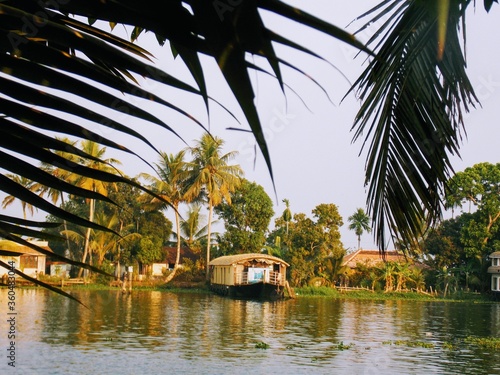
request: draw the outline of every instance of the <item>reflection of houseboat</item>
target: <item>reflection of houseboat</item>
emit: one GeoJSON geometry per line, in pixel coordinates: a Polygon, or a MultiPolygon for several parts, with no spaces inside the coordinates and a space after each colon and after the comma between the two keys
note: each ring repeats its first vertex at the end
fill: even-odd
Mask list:
{"type": "Polygon", "coordinates": [[[210,271],[210,285],[212,290],[219,294],[236,297],[270,299],[277,299],[283,297],[285,288],[289,288],[286,278],[286,268],[290,265],[278,257],[269,255],[256,253],[251,253],[247,254],[241,254],[216,258],[209,263],[210,271]]]}

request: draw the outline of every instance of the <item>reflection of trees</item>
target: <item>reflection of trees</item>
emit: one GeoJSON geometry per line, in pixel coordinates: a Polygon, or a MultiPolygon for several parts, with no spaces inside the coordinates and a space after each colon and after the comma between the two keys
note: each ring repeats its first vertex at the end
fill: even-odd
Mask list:
{"type": "MultiPolygon", "coordinates": [[[[162,307],[162,292],[134,292],[130,295],[123,295],[120,291],[72,291],[74,295],[90,308],[85,309],[66,298],[55,295],[49,295],[45,298],[43,320],[43,341],[55,344],[65,344],[73,346],[85,346],[91,343],[101,342],[105,345],[129,347],[136,347],[142,344],[150,345],[151,337],[159,337],[167,335],[167,329],[164,325],[167,320],[167,311],[162,307]]],[[[163,339],[157,342],[163,346],[163,339]]]]}
{"type": "MultiPolygon", "coordinates": [[[[328,298],[302,297],[295,300],[272,302],[261,302],[229,299],[211,295],[175,294],[164,291],[135,291],[130,295],[124,295],[119,291],[71,291],[93,309],[84,309],[68,299],[43,290],[19,290],[20,339],[31,347],[39,341],[49,346],[53,353],[69,352],[69,360],[88,353],[100,352],[103,356],[132,353],[131,365],[137,366],[139,361],[160,360],[196,363],[193,371],[199,370],[200,363],[229,365],[238,364],[246,371],[256,364],[256,372],[273,361],[284,365],[283,373],[291,367],[286,364],[297,364],[298,369],[316,369],[308,366],[314,361],[321,368],[336,369],[347,364],[350,373],[360,373],[371,363],[386,364],[393,373],[410,362],[418,369],[435,365],[442,370],[444,362],[447,373],[462,373],[464,362],[474,358],[468,365],[468,373],[495,373],[500,354],[463,343],[466,337],[498,337],[500,333],[500,307],[493,304],[471,304],[446,302],[334,300],[328,298]],[[410,348],[382,345],[384,340],[423,341],[435,343],[435,349],[410,348]],[[340,342],[356,345],[347,352],[342,353],[336,345],[340,342]],[[270,345],[269,351],[255,351],[255,344],[262,341],[270,345]],[[443,347],[444,341],[457,345],[457,350],[448,350],[443,347]],[[377,362],[382,349],[384,362],[377,362]]],[[[7,294],[0,290],[0,300],[7,294]]],[[[110,367],[116,359],[109,357],[110,367]]]]}

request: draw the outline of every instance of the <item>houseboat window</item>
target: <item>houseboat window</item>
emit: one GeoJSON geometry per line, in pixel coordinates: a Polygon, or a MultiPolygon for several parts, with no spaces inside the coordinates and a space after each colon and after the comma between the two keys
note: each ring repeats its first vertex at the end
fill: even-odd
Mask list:
{"type": "Polygon", "coordinates": [[[499,258],[493,258],[492,261],[492,265],[494,266],[498,266],[499,264],[499,258]]]}

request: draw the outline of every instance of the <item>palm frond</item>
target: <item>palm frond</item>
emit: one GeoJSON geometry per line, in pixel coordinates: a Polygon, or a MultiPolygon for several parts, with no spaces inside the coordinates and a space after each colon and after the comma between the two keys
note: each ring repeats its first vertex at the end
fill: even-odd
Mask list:
{"type": "Polygon", "coordinates": [[[423,223],[431,224],[441,216],[442,208],[443,185],[452,172],[449,154],[458,154],[463,124],[463,111],[476,104],[477,99],[465,71],[465,60],[459,30],[469,1],[452,2],[448,10],[446,37],[444,47],[440,46],[442,15],[434,3],[401,0],[382,2],[374,11],[369,22],[388,18],[370,41],[377,44],[375,50],[377,54],[356,82],[354,86],[363,102],[355,120],[354,141],[364,137],[363,149],[368,146],[365,184],[369,185],[367,201],[368,210],[372,217],[376,240],[381,250],[387,246],[387,232],[409,242],[420,236],[423,223]]]}

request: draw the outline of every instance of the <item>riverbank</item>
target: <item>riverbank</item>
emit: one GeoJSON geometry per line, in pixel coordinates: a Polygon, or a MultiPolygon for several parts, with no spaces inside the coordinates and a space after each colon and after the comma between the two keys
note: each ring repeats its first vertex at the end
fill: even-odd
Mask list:
{"type": "Polygon", "coordinates": [[[432,295],[428,293],[421,293],[413,291],[397,292],[393,291],[389,292],[365,290],[361,289],[357,290],[347,290],[325,287],[305,287],[294,289],[298,298],[301,296],[312,296],[339,299],[354,299],[377,300],[408,300],[431,301],[460,302],[487,303],[496,303],[489,294],[482,294],[474,292],[459,291],[451,293],[445,297],[437,295],[432,295]]]}
{"type": "MultiPolygon", "coordinates": [[[[412,291],[398,292],[388,292],[359,289],[352,289],[348,290],[326,287],[303,287],[301,288],[293,288],[297,298],[306,297],[312,297],[338,299],[381,300],[408,300],[431,301],[456,302],[489,303],[497,303],[487,294],[483,294],[472,292],[458,291],[450,294],[445,297],[437,295],[431,295],[427,293],[420,293],[412,291]]],[[[174,293],[184,293],[211,294],[209,287],[204,281],[200,282],[174,282],[168,284],[145,282],[137,282],[133,284],[132,291],[162,291],[174,293]]],[[[75,290],[119,290],[120,286],[112,285],[113,286],[94,283],[89,283],[85,284],[66,284],[62,289],[66,291],[75,290]]],[[[23,288],[32,288],[37,286],[23,286],[23,288]]]]}

